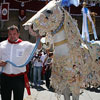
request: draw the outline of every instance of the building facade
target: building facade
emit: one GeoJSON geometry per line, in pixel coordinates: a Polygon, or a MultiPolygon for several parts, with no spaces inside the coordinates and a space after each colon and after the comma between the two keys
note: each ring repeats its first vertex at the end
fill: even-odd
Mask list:
{"type": "MultiPolygon", "coordinates": [[[[35,42],[35,37],[31,36],[28,31],[26,31],[22,25],[28,20],[36,13],[47,4],[50,0],[0,0],[0,8],[2,11],[1,6],[4,3],[9,3],[9,17],[7,21],[3,21],[1,18],[1,16],[0,17],[0,41],[5,40],[7,37],[7,27],[14,24],[18,26],[20,30],[20,35],[21,33],[20,38],[22,38],[24,40],[29,40],[27,41],[35,42]]],[[[72,17],[76,19],[78,23],[78,26],[81,34],[82,26],[82,15],[81,10],[82,6],[81,3],[79,7],[71,6],[70,8],[66,8],[67,11],[68,9],[68,11],[72,16],[72,17]]],[[[96,17],[95,15],[95,21],[96,29],[99,39],[100,37],[99,38],[100,30],[100,8],[99,4],[94,5],[96,6],[88,6],[88,7],[92,13],[93,12],[97,13],[96,17]]],[[[3,15],[2,14],[2,13],[0,10],[0,15],[3,15]]],[[[92,35],[91,36],[92,38],[92,35]]]]}

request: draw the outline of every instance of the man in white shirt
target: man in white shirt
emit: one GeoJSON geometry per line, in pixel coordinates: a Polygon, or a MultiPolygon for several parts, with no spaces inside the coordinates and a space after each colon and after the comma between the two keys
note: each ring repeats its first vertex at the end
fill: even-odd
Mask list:
{"type": "Polygon", "coordinates": [[[16,64],[17,65],[22,65],[26,62],[28,57],[29,57],[31,53],[34,48],[34,44],[27,41],[21,41],[23,40],[19,39],[19,35],[20,35],[18,27],[14,25],[13,25],[8,28],[8,39],[0,43],[0,67],[4,68],[3,69],[1,76],[1,96],[2,100],[11,100],[11,94],[13,90],[14,98],[13,100],[23,100],[24,92],[25,81],[26,77],[25,79],[26,73],[25,75],[26,71],[26,66],[22,67],[18,68],[20,67],[15,67],[11,64],[6,62],[8,60],[16,64]]]}

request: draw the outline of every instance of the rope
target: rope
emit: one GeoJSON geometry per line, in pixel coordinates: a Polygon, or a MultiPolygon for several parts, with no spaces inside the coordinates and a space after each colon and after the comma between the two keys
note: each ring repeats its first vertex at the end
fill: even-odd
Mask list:
{"type": "Polygon", "coordinates": [[[35,53],[40,42],[40,37],[37,41],[35,46],[30,55],[28,59],[25,63],[21,65],[17,65],[14,63],[8,60],[5,62],[9,63],[15,67],[23,67],[27,65],[30,61],[34,55],[34,53],[35,53]]]}

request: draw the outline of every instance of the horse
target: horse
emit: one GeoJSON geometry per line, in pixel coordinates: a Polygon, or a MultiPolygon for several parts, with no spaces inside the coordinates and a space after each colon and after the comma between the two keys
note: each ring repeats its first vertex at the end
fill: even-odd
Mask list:
{"type": "MultiPolygon", "coordinates": [[[[45,36],[48,38],[46,38],[48,42],[54,45],[54,59],[53,63],[52,70],[51,82],[52,86],[58,94],[63,94],[65,100],[70,100],[70,93],[72,93],[72,96],[73,100],[79,100],[80,90],[82,88],[86,88],[88,85],[89,84],[96,86],[100,84],[100,78],[99,80],[100,72],[100,68],[98,67],[98,63],[96,63],[96,58],[97,60],[100,55],[100,42],[96,41],[98,42],[89,43],[85,41],[82,40],[80,32],[78,28],[77,21],[71,17],[71,16],[61,5],[61,0],[52,0],[43,8],[39,11],[23,25],[27,31],[28,30],[30,26],[34,32],[35,31],[41,36],[47,35],[45,36]]],[[[32,35],[35,35],[31,33],[29,33],[32,35]]]]}

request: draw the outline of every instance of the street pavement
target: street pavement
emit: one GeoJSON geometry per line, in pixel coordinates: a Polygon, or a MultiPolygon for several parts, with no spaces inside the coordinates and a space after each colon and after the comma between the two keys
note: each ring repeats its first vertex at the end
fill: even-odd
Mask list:
{"type": "MultiPolygon", "coordinates": [[[[64,99],[63,95],[58,96],[55,92],[50,91],[46,88],[45,83],[43,86],[42,84],[39,90],[39,88],[35,89],[37,88],[31,88],[31,92],[32,96],[31,94],[30,99],[28,99],[29,100],[64,100],[64,99]]],[[[81,92],[83,91],[82,95],[81,93],[80,95],[79,100],[100,100],[100,90],[97,92],[92,91],[94,90],[89,91],[91,90],[81,90],[81,92]]],[[[28,96],[26,92],[25,93],[25,94],[24,98],[28,98],[26,97],[28,96]]],[[[72,100],[72,96],[71,95],[71,100],[72,100]]],[[[27,99],[25,99],[23,100],[27,100],[27,99]]]]}
{"type": "MultiPolygon", "coordinates": [[[[33,87],[33,89],[31,86],[31,96],[28,96],[26,89],[25,88],[24,100],[64,100],[64,99],[63,95],[60,95],[60,96],[55,93],[56,92],[51,91],[46,88],[45,84],[41,85],[41,86],[37,88],[33,87]]],[[[91,91],[87,90],[83,90],[83,92],[84,93],[80,94],[79,100],[100,100],[100,91],[98,92],[91,91]]],[[[71,95],[71,100],[72,100],[72,96],[71,95]]],[[[0,99],[1,100],[1,96],[0,99]]]]}

